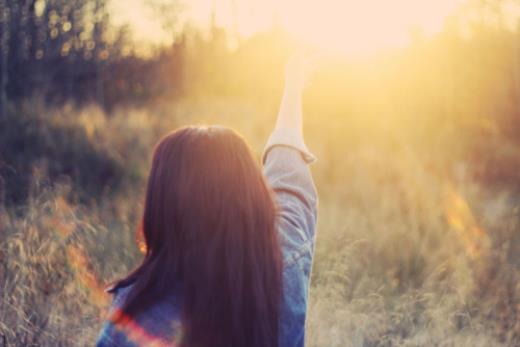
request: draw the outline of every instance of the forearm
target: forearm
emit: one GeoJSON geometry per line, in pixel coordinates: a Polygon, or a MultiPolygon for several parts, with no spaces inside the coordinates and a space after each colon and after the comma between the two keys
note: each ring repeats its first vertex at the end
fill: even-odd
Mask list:
{"type": "Polygon", "coordinates": [[[299,135],[302,135],[302,92],[298,88],[293,86],[289,84],[286,84],[281,102],[280,108],[278,114],[277,120],[275,125],[275,129],[292,129],[296,130],[299,135]]]}
{"type": "Polygon", "coordinates": [[[305,162],[309,163],[315,160],[315,157],[310,153],[305,144],[303,139],[302,102],[302,94],[305,84],[305,75],[306,63],[300,58],[293,57],[286,66],[286,72],[285,87],[280,106],[274,130],[270,137],[264,150],[263,161],[265,163],[266,156],[271,148],[278,146],[290,147],[299,151],[305,162]]]}

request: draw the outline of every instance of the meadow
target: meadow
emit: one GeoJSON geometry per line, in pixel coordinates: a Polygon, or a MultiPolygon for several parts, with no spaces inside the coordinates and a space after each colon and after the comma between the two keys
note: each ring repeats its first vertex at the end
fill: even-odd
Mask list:
{"type": "MultiPolygon", "coordinates": [[[[319,195],[319,216],[307,321],[307,347],[480,346],[520,346],[520,96],[520,30],[508,28],[497,1],[467,1],[476,7],[467,11],[472,22],[466,23],[463,15],[446,18],[444,29],[433,37],[412,31],[410,45],[366,57],[327,56],[304,95],[305,136],[308,146],[318,159],[311,167],[319,195]]],[[[136,231],[141,215],[144,185],[154,144],[172,129],[189,124],[221,124],[238,130],[246,139],[259,159],[273,125],[283,86],[283,64],[295,45],[279,26],[258,33],[229,48],[229,33],[213,24],[208,35],[188,27],[171,46],[164,46],[149,56],[140,55],[122,30],[112,33],[105,1],[53,1],[20,10],[16,1],[1,2],[11,6],[10,17],[0,16],[5,34],[0,47],[0,263],[0,346],[92,346],[111,300],[104,289],[140,262],[143,244],[136,231]],[[94,31],[83,23],[95,18],[94,31]]]]}
{"type": "MultiPolygon", "coordinates": [[[[409,128],[368,129],[352,121],[353,116],[346,115],[343,120],[306,112],[306,132],[309,146],[319,159],[312,167],[320,198],[319,222],[310,295],[307,340],[309,346],[514,346],[520,344],[520,311],[518,215],[518,198],[508,190],[489,187],[474,179],[454,152],[438,157],[415,144],[409,128]],[[381,136],[382,130],[397,132],[395,136],[381,136]]],[[[37,154],[25,170],[31,170],[26,202],[1,210],[2,240],[0,247],[2,297],[0,315],[0,343],[4,346],[74,346],[92,345],[110,299],[103,291],[106,285],[125,273],[140,260],[139,241],[135,231],[140,212],[143,189],[151,149],[160,136],[179,126],[195,123],[217,123],[234,127],[245,136],[259,157],[275,116],[276,104],[260,104],[251,100],[208,97],[180,100],[150,109],[120,110],[108,116],[97,107],[78,109],[69,106],[48,110],[35,99],[9,113],[9,128],[2,128],[2,148],[13,148],[12,156],[18,158],[22,149],[28,153],[47,152],[47,158],[37,154]],[[113,188],[95,190],[104,183],[113,188]]],[[[8,198],[9,185],[23,186],[20,175],[4,176],[4,199],[8,198]]]]}

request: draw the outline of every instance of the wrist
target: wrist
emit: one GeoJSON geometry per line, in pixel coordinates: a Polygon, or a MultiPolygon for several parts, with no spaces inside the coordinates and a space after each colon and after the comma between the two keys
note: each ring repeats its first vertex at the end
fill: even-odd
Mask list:
{"type": "Polygon", "coordinates": [[[302,93],[304,88],[300,85],[296,83],[286,82],[284,89],[284,95],[287,96],[294,98],[301,98],[302,93]]]}

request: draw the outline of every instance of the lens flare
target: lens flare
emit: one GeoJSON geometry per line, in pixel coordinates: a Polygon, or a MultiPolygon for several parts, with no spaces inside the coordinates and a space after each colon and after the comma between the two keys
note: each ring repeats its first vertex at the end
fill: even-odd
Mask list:
{"type": "Polygon", "coordinates": [[[468,203],[461,194],[456,191],[452,185],[449,185],[446,189],[444,204],[444,210],[446,219],[451,228],[454,230],[464,246],[467,254],[472,258],[478,258],[487,247],[489,243],[488,235],[478,224],[468,203]]]}

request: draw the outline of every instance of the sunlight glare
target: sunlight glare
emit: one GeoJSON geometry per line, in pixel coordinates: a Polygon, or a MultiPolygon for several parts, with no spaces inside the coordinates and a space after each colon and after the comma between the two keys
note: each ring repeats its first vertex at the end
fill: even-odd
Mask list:
{"type": "Polygon", "coordinates": [[[434,1],[418,0],[396,0],[392,1],[370,0],[357,1],[351,0],[342,0],[301,1],[291,0],[280,2],[278,9],[281,21],[284,27],[303,41],[314,45],[328,51],[351,54],[361,54],[370,53],[385,48],[406,46],[410,40],[410,33],[412,29],[419,29],[424,35],[429,36],[441,31],[445,18],[454,11],[460,1],[454,0],[438,0],[434,1]]]}
{"type": "MultiPolygon", "coordinates": [[[[182,20],[194,24],[198,27],[207,29],[213,23],[220,27],[228,29],[230,33],[245,38],[277,26],[292,34],[299,42],[317,47],[321,50],[333,53],[343,53],[351,55],[361,55],[373,53],[382,49],[403,47],[409,45],[412,29],[428,37],[441,31],[446,18],[466,1],[461,0],[314,0],[188,0],[181,1],[183,9],[181,15],[182,20]]],[[[117,23],[129,23],[135,36],[149,42],[158,43],[171,40],[171,35],[165,32],[150,10],[146,8],[144,0],[113,0],[111,13],[117,23]]],[[[166,0],[155,0],[159,3],[166,0]]]]}

